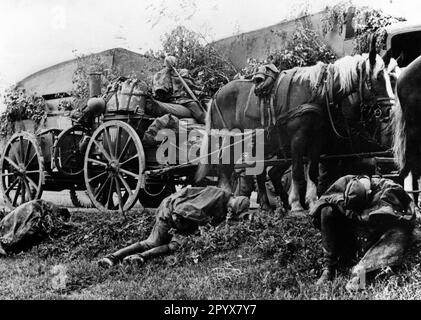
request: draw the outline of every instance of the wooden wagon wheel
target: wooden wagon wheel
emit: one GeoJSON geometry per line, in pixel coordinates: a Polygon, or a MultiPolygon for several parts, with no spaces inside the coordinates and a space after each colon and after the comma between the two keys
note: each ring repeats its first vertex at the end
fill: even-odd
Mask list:
{"type": "Polygon", "coordinates": [[[138,197],[139,192],[144,184],[143,177],[143,173],[145,166],[145,159],[143,147],[140,139],[137,133],[129,124],[116,120],[103,123],[93,134],[86,151],[84,163],[84,172],[85,182],[88,194],[95,207],[104,212],[126,212],[134,205],[138,197]]]}
{"type": "Polygon", "coordinates": [[[0,187],[5,203],[11,207],[16,207],[24,203],[41,197],[43,189],[44,175],[44,161],[39,144],[34,134],[26,132],[21,132],[15,134],[10,138],[5,147],[0,160],[0,187]]]}
{"type": "Polygon", "coordinates": [[[81,174],[83,170],[84,166],[84,162],[85,148],[81,144],[81,143],[88,133],[88,129],[80,125],[76,125],[66,130],[62,131],[58,137],[54,147],[54,161],[55,165],[59,172],[65,175],[71,176],[75,176],[81,174]]]}

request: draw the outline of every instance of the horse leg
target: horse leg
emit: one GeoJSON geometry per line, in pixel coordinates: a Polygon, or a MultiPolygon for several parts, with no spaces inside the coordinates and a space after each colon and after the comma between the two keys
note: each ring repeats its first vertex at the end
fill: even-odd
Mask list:
{"type": "Polygon", "coordinates": [[[396,180],[397,180],[397,182],[403,186],[404,186],[404,182],[407,176],[409,175],[410,171],[409,166],[407,165],[405,165],[403,169],[400,171],[398,176],[396,180]]]}
{"type": "Polygon", "coordinates": [[[273,211],[270,205],[269,200],[267,195],[266,184],[266,170],[264,170],[262,174],[256,176],[257,183],[258,189],[258,196],[260,207],[261,210],[271,212],[273,211]]]}
{"type": "Polygon", "coordinates": [[[232,165],[220,165],[219,170],[219,176],[218,187],[219,187],[230,192],[232,192],[231,178],[233,172],[234,166],[232,165]]]}
{"type": "Polygon", "coordinates": [[[276,193],[280,198],[285,210],[289,210],[290,208],[288,200],[288,193],[285,189],[285,187],[289,189],[290,185],[284,187],[282,178],[285,173],[285,171],[289,168],[290,164],[285,164],[287,165],[281,165],[273,166],[268,172],[268,174],[271,180],[274,187],[276,193]]]}
{"type": "Polygon", "coordinates": [[[292,140],[291,144],[292,164],[292,180],[291,191],[289,195],[289,201],[291,208],[291,212],[303,212],[304,210],[300,200],[301,200],[300,195],[301,186],[305,183],[304,166],[303,159],[305,148],[305,138],[297,133],[292,140]]]}
{"type": "MultiPolygon", "coordinates": [[[[419,176],[412,172],[412,190],[414,191],[418,191],[419,189],[419,183],[418,185],[419,176]]],[[[418,199],[419,201],[419,197],[417,192],[416,192],[414,193],[413,194],[414,205],[419,206],[418,199]]]]}
{"type": "Polygon", "coordinates": [[[319,172],[319,161],[321,146],[321,142],[318,138],[309,148],[309,162],[306,169],[306,178],[307,182],[306,197],[306,203],[309,207],[310,211],[312,210],[317,199],[317,187],[319,172]]]}

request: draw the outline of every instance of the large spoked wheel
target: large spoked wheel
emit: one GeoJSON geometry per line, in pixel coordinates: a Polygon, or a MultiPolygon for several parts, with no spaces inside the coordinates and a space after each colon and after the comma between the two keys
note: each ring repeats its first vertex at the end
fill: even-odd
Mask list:
{"type": "Polygon", "coordinates": [[[5,203],[9,206],[13,208],[29,201],[41,198],[44,179],[44,162],[40,147],[34,134],[26,132],[21,132],[13,135],[7,143],[0,160],[0,187],[5,203]]]}
{"type": "Polygon", "coordinates": [[[129,124],[116,120],[103,123],[93,134],[88,145],[85,156],[84,165],[84,172],[85,182],[88,194],[95,207],[104,212],[126,212],[134,205],[138,197],[139,192],[143,186],[143,172],[145,165],[145,160],[143,147],[140,139],[135,130],[129,124]]]}
{"type": "Polygon", "coordinates": [[[86,138],[88,137],[88,129],[80,125],[76,125],[60,133],[54,147],[54,159],[55,165],[59,172],[65,175],[74,176],[81,174],[84,167],[84,157],[87,144],[86,138]]]}

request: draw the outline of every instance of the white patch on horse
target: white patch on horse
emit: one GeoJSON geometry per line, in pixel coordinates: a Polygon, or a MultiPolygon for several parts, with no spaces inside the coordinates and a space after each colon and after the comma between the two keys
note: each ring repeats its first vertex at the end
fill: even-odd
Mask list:
{"type": "Polygon", "coordinates": [[[387,93],[390,99],[395,99],[395,95],[394,95],[391,83],[390,78],[388,74],[384,73],[383,75],[385,80],[387,93]]]}
{"type": "Polygon", "coordinates": [[[300,201],[299,188],[297,183],[293,178],[292,180],[291,187],[291,191],[289,195],[289,201],[291,208],[291,210],[292,212],[297,211],[302,211],[304,210],[300,203],[300,201]]]}
{"type": "Polygon", "coordinates": [[[401,72],[401,68],[398,65],[397,61],[393,58],[391,58],[389,63],[387,67],[387,72],[390,76],[390,74],[396,74],[394,75],[399,76],[401,72]]]}
{"type": "Polygon", "coordinates": [[[310,165],[306,165],[306,171],[305,169],[306,175],[306,202],[309,206],[309,209],[312,210],[317,199],[317,187],[315,183],[310,179],[309,171],[310,169],[310,165]]]}

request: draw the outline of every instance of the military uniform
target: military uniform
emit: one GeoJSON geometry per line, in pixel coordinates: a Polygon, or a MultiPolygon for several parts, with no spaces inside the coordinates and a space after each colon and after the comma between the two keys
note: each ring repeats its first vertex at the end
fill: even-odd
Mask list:
{"type": "MultiPolygon", "coordinates": [[[[230,192],[220,188],[212,186],[206,187],[198,187],[184,188],[164,199],[161,203],[157,210],[156,220],[153,228],[148,238],[107,256],[99,262],[101,266],[109,266],[113,265],[124,258],[137,254],[136,258],[143,260],[150,256],[164,253],[175,250],[178,246],[177,241],[174,241],[172,235],[169,231],[174,228],[180,234],[190,234],[197,230],[198,226],[210,223],[216,225],[225,219],[228,211],[228,203],[232,196],[230,192]],[[155,250],[150,254],[151,250],[155,250]]],[[[239,213],[249,208],[249,200],[245,197],[238,197],[236,203],[237,207],[232,209],[236,212],[239,213]]]]}
{"type": "Polygon", "coordinates": [[[415,214],[412,204],[412,200],[401,186],[388,179],[374,177],[370,178],[371,186],[371,192],[365,202],[361,204],[361,208],[354,208],[350,209],[347,205],[345,195],[350,182],[361,177],[349,175],[337,180],[317,202],[310,214],[316,227],[322,231],[322,242],[325,258],[325,270],[333,272],[340,260],[354,264],[359,261],[353,270],[354,277],[359,270],[367,272],[401,263],[404,253],[410,242],[415,220],[415,214]]]}
{"type": "MultiPolygon", "coordinates": [[[[153,84],[153,91],[154,95],[157,100],[166,103],[164,104],[156,104],[153,108],[157,108],[156,112],[161,111],[157,116],[161,116],[166,113],[170,113],[180,117],[186,117],[189,115],[195,119],[199,123],[205,124],[205,112],[201,105],[189,95],[180,78],[172,68],[166,67],[154,75],[153,84]]],[[[192,90],[197,89],[193,81],[188,74],[188,70],[184,69],[180,69],[178,72],[188,86],[192,90]]]]}

